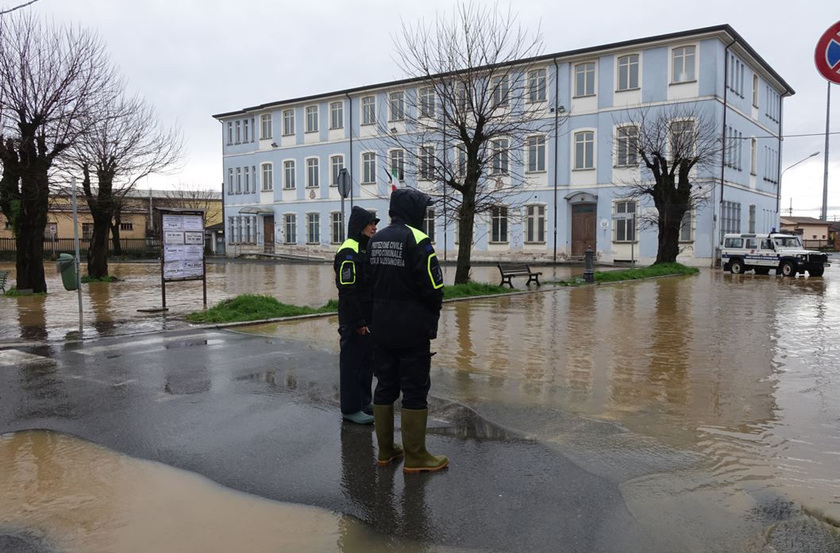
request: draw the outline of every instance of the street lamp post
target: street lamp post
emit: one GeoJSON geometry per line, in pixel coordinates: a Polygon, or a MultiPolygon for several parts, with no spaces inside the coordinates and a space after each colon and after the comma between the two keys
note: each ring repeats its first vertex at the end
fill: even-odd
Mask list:
{"type": "Polygon", "coordinates": [[[809,159],[814,157],[820,154],[820,151],[816,151],[802,159],[789,166],[782,171],[779,178],[778,190],[777,199],[777,213],[780,217],[780,208],[781,192],[783,176],[785,172],[809,159]]]}

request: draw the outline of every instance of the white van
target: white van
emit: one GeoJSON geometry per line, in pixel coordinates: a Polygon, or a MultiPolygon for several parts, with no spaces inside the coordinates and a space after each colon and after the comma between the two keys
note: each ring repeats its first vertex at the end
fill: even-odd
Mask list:
{"type": "Polygon", "coordinates": [[[794,277],[798,274],[807,271],[810,276],[823,276],[825,266],[829,266],[827,254],[815,251],[804,250],[799,236],[789,234],[775,233],[767,234],[743,233],[741,234],[726,234],[722,245],[721,256],[724,269],[734,274],[740,274],[750,270],[755,270],[756,274],[767,275],[773,268],[777,274],[794,277]]]}

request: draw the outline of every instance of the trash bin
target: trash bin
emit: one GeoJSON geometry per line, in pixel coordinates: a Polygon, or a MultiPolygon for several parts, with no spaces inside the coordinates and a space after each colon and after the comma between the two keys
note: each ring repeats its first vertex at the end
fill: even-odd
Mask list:
{"type": "Polygon", "coordinates": [[[63,285],[66,290],[71,291],[77,289],[77,278],[75,268],[75,259],[73,255],[65,253],[60,253],[57,265],[57,269],[61,276],[63,285]]]}

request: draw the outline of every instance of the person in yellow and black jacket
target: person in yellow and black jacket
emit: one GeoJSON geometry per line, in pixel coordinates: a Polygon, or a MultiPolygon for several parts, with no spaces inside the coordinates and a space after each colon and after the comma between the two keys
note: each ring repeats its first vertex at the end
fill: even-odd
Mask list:
{"type": "Polygon", "coordinates": [[[378,221],[370,212],[358,206],[354,206],[349,217],[347,238],[340,247],[335,257],[334,266],[339,297],[340,371],[340,399],[342,418],[360,424],[372,424],[374,420],[372,416],[371,394],[373,371],[373,348],[370,331],[372,300],[363,265],[366,248],[370,237],[374,235],[378,221]]]}
{"type": "Polygon", "coordinates": [[[368,244],[366,263],[373,300],[374,372],[377,378],[373,407],[377,440],[379,448],[377,464],[383,466],[405,455],[403,471],[408,473],[440,470],[449,464],[447,457],[429,454],[425,446],[426,428],[428,413],[427,397],[430,387],[430,341],[436,337],[443,295],[443,275],[430,238],[420,230],[431,198],[415,189],[396,189],[391,196],[389,212],[391,224],[375,234],[368,244]],[[401,420],[403,447],[394,443],[394,404],[401,392],[402,396],[401,420]]]}

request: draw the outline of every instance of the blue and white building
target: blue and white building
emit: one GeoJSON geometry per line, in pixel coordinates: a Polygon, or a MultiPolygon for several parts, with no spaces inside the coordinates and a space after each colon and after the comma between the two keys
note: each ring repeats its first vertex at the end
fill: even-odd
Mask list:
{"type": "MultiPolygon", "coordinates": [[[[586,245],[593,245],[600,261],[653,260],[657,247],[657,231],[625,217],[654,207],[627,198],[627,183],[639,180],[644,170],[627,151],[627,139],[633,133],[623,122],[633,110],[685,104],[712,118],[726,142],[725,155],[709,180],[707,203],[687,213],[682,225],[680,261],[690,264],[707,264],[725,232],[766,232],[778,225],[783,99],[795,92],[732,27],[723,25],[552,54],[522,61],[529,73],[520,77],[542,83],[535,101],[544,102],[545,134],[526,141],[522,162],[508,170],[522,173],[527,184],[511,209],[504,205],[478,217],[475,227],[473,259],[561,260],[582,255],[586,245]],[[552,127],[556,121],[563,121],[558,133],[552,127]]],[[[385,224],[392,181],[388,169],[405,158],[380,136],[385,127],[398,130],[402,95],[419,93],[424,80],[410,79],[289,99],[214,115],[222,126],[225,218],[228,255],[285,253],[329,258],[344,238],[340,196],[335,183],[339,170],[347,168],[352,178],[353,202],[377,213],[385,224]]],[[[456,223],[438,209],[431,209],[426,228],[441,258],[457,256],[456,223]]],[[[408,175],[396,185],[424,187],[408,175]]]]}

